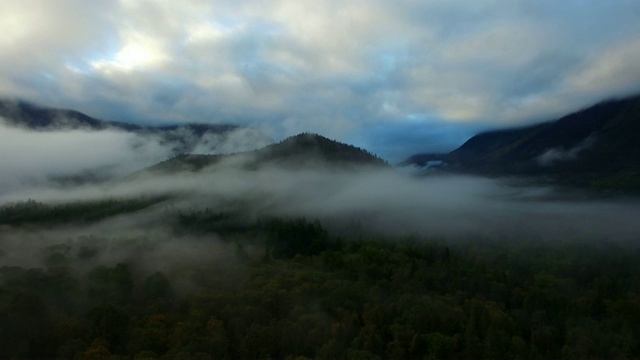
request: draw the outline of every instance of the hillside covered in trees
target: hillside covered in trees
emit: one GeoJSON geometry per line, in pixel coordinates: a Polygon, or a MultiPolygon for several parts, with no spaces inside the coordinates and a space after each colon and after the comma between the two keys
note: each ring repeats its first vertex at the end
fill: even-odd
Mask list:
{"type": "Polygon", "coordinates": [[[332,140],[318,134],[308,133],[302,133],[287,138],[282,141],[253,151],[230,154],[214,155],[190,154],[182,154],[155,165],[136,174],[138,176],[149,174],[172,174],[183,171],[198,171],[225,161],[238,161],[242,163],[244,169],[257,169],[268,166],[277,166],[292,169],[308,168],[316,166],[339,168],[369,166],[379,167],[388,165],[384,160],[364,149],[332,140]]]}
{"type": "Polygon", "coordinates": [[[9,358],[144,359],[184,359],[309,358],[332,359],[436,358],[440,359],[633,358],[640,356],[640,265],[637,245],[567,241],[560,243],[515,241],[508,243],[487,239],[453,242],[419,237],[380,237],[359,228],[358,224],[341,232],[331,232],[317,220],[264,217],[251,221],[241,214],[210,209],[162,207],[162,199],[115,199],[53,206],[32,201],[5,206],[0,213],[0,237],[2,241],[0,276],[0,353],[9,358]],[[139,233],[98,232],[100,222],[106,217],[133,216],[150,207],[160,211],[164,231],[139,233]],[[64,233],[73,222],[67,214],[92,214],[82,219],[83,231],[64,233]]]}
{"type": "Polygon", "coordinates": [[[553,179],[555,183],[598,190],[640,193],[640,146],[637,140],[640,129],[640,94],[625,98],[605,101],[569,114],[552,121],[521,127],[494,130],[478,134],[450,153],[444,154],[416,154],[407,159],[404,164],[424,166],[431,161],[443,161],[447,163],[450,170],[494,176],[542,176],[553,179]]]}

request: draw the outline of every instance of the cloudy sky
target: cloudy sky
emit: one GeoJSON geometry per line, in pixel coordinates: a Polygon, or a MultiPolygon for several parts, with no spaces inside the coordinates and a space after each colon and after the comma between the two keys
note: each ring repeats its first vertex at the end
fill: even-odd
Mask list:
{"type": "Polygon", "coordinates": [[[479,130],[549,119],[608,98],[640,92],[640,1],[634,0],[421,0],[275,0],[271,1],[225,0],[0,0],[0,96],[15,97],[51,106],[73,108],[103,119],[145,123],[205,122],[242,124],[260,128],[276,139],[307,130],[359,145],[395,160],[416,151],[447,151],[457,146],[479,130]]]}

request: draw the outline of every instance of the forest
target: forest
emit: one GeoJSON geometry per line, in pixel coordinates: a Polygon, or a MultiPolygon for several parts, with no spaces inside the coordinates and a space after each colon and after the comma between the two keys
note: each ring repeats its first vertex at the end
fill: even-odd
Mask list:
{"type": "Polygon", "coordinates": [[[629,243],[585,242],[575,239],[557,242],[468,239],[455,242],[421,236],[385,236],[362,230],[359,224],[337,231],[315,219],[272,217],[249,218],[240,213],[204,208],[162,206],[163,198],[112,199],[101,201],[83,201],[55,205],[29,200],[0,208],[0,354],[7,358],[124,359],[434,359],[640,358],[640,248],[629,243]],[[89,227],[107,217],[134,216],[149,207],[161,208],[163,231],[135,233],[104,231],[89,227]],[[17,249],[29,248],[27,255],[17,249]]]}

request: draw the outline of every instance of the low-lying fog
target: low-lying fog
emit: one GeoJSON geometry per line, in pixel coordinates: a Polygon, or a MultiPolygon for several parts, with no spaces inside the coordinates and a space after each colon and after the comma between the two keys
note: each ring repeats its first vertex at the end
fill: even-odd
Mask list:
{"type": "MultiPolygon", "coordinates": [[[[411,234],[452,240],[485,239],[516,241],[544,240],[625,241],[640,241],[640,201],[632,199],[614,199],[580,200],[580,196],[570,197],[558,197],[558,190],[549,187],[515,186],[506,181],[466,176],[444,175],[418,178],[390,169],[339,170],[314,166],[296,170],[273,167],[264,167],[257,170],[248,170],[242,167],[243,158],[236,158],[198,173],[183,173],[161,176],[154,174],[141,179],[117,182],[103,186],[70,187],[65,189],[41,187],[16,192],[0,197],[0,203],[30,199],[45,202],[58,202],[95,199],[106,197],[136,197],[163,194],[178,194],[170,205],[166,202],[157,206],[153,211],[158,211],[169,206],[176,208],[211,208],[215,210],[240,210],[251,216],[270,216],[303,217],[320,220],[327,228],[340,230],[353,225],[372,233],[401,236],[411,234]]],[[[144,221],[144,232],[162,224],[160,220],[154,225],[154,214],[149,212],[143,217],[126,216],[115,229],[136,229],[139,221],[144,221]]]]}
{"type": "MultiPolygon", "coordinates": [[[[243,267],[238,261],[236,239],[225,238],[224,234],[177,234],[170,224],[179,210],[211,208],[215,211],[241,212],[248,222],[270,216],[317,219],[332,233],[347,235],[382,235],[398,239],[408,235],[448,242],[543,242],[549,244],[557,242],[580,242],[629,244],[636,248],[640,232],[640,201],[628,199],[572,200],[558,195],[557,190],[548,187],[514,186],[505,181],[465,176],[445,176],[415,177],[390,168],[339,169],[314,165],[295,170],[266,165],[258,169],[243,166],[249,157],[238,156],[197,173],[137,176],[103,185],[79,186],[62,188],[58,185],[23,188],[0,196],[0,205],[30,199],[47,203],[59,203],[110,198],[136,198],[169,194],[173,195],[167,200],[135,213],[122,214],[91,224],[67,224],[50,228],[0,226],[0,266],[19,266],[25,268],[47,267],[47,259],[64,258],[72,260],[76,271],[85,272],[99,265],[111,266],[123,262],[133,265],[140,276],[158,271],[169,274],[173,285],[182,293],[189,293],[199,286],[179,275],[200,266],[215,269],[214,273],[227,274],[221,278],[232,281],[229,274],[241,274],[243,267]]],[[[241,240],[247,253],[259,256],[265,251],[241,240]]]]}
{"type": "Polygon", "coordinates": [[[41,131],[30,130],[8,125],[0,116],[0,196],[35,186],[53,186],[73,180],[102,180],[122,177],[140,169],[150,166],[176,155],[186,142],[190,152],[201,154],[221,154],[252,150],[269,144],[266,137],[256,130],[245,128],[239,128],[220,133],[195,134],[191,129],[179,128],[163,134],[151,132],[131,132],[115,129],[96,130],[84,129],[52,129],[41,131]]]}

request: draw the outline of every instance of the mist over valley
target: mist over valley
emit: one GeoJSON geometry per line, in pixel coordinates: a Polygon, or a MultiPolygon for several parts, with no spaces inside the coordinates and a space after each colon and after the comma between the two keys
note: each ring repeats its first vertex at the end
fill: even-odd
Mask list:
{"type": "Polygon", "coordinates": [[[259,1],[31,0],[3,3],[0,66],[0,359],[140,360],[203,359],[640,359],[640,6],[637,1],[595,2],[451,1],[259,1]]]}

